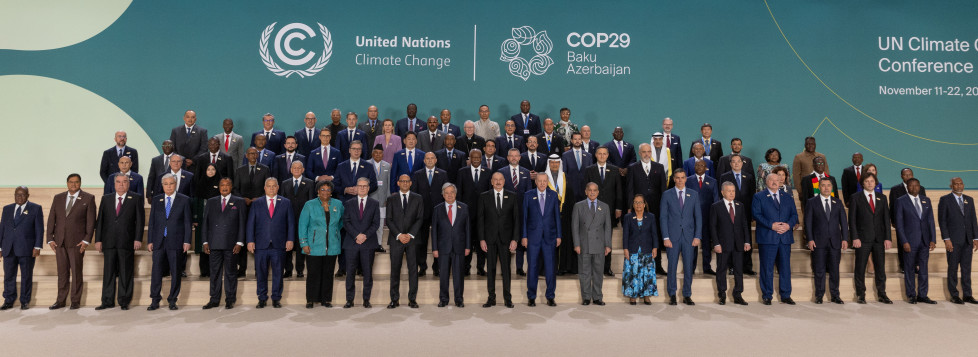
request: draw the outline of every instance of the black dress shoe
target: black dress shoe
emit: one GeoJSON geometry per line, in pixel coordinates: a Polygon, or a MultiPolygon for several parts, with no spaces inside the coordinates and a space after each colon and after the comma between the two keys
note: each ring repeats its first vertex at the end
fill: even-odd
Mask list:
{"type": "Polygon", "coordinates": [[[615,276],[613,272],[610,270],[608,270],[604,272],[604,275],[609,277],[613,277],[615,276]]]}
{"type": "Polygon", "coordinates": [[[314,308],[315,304],[310,302],[307,302],[305,307],[308,309],[310,309],[314,308]]]}
{"type": "Polygon", "coordinates": [[[291,278],[292,277],[292,273],[290,272],[288,273],[284,273],[283,275],[283,279],[287,278],[291,278]]]}
{"type": "Polygon", "coordinates": [[[174,303],[170,303],[168,307],[169,310],[178,310],[178,306],[174,303]]]}
{"type": "Polygon", "coordinates": [[[726,297],[724,296],[720,296],[718,299],[718,304],[721,305],[725,305],[726,303],[726,297]]]}
{"type": "Polygon", "coordinates": [[[465,306],[463,302],[457,302],[455,303],[456,307],[460,308],[464,308],[464,306],[465,306]]]}
{"type": "Polygon", "coordinates": [[[376,248],[375,252],[380,253],[386,253],[386,251],[383,247],[379,247],[377,248],[376,248]]]}
{"type": "Polygon", "coordinates": [[[418,274],[419,279],[421,277],[422,277],[426,276],[426,272],[424,271],[419,271],[418,274]]]}
{"type": "Polygon", "coordinates": [[[839,304],[844,304],[843,300],[841,300],[841,298],[837,296],[832,296],[830,300],[832,303],[839,304]]]}
{"type": "Polygon", "coordinates": [[[399,305],[399,303],[395,301],[391,301],[387,306],[387,309],[393,309],[398,307],[399,305]]]}
{"type": "Polygon", "coordinates": [[[601,300],[595,300],[593,301],[594,305],[600,306],[604,306],[607,304],[601,300]]]}
{"type": "Polygon", "coordinates": [[[878,301],[885,304],[890,304],[894,303],[884,294],[882,294],[878,296],[878,301]]]}
{"type": "Polygon", "coordinates": [[[535,299],[528,299],[528,301],[527,305],[530,307],[534,307],[536,306],[535,299]]]}
{"type": "Polygon", "coordinates": [[[441,308],[447,306],[448,302],[446,301],[440,301],[437,306],[437,307],[441,308]]]}
{"type": "Polygon", "coordinates": [[[96,311],[100,311],[106,309],[112,308],[115,306],[111,305],[104,304],[97,306],[95,309],[96,311]]]}
{"type": "Polygon", "coordinates": [[[520,276],[526,276],[526,272],[522,269],[517,269],[516,272],[517,275],[520,276]]]}
{"type": "Polygon", "coordinates": [[[11,302],[6,302],[1,305],[0,306],[0,310],[7,310],[12,308],[13,307],[13,303],[11,302]]]}
{"type": "Polygon", "coordinates": [[[965,302],[971,304],[978,304],[978,300],[977,300],[972,296],[968,296],[961,299],[965,302]]]}
{"type": "Polygon", "coordinates": [[[648,298],[644,298],[646,299],[643,299],[643,304],[646,305],[652,305],[652,303],[648,298]]]}
{"type": "Polygon", "coordinates": [[[372,306],[370,302],[368,301],[364,301],[362,305],[365,308],[372,308],[372,306]]]}
{"type": "Polygon", "coordinates": [[[210,302],[208,303],[201,308],[204,309],[206,309],[204,310],[215,308],[219,306],[219,303],[215,302],[210,302]]]}
{"type": "Polygon", "coordinates": [[[676,295],[670,295],[669,299],[669,303],[667,303],[671,306],[673,306],[677,305],[676,295]]]}
{"type": "Polygon", "coordinates": [[[629,303],[629,305],[637,305],[637,301],[633,300],[630,300],[629,303]]]}
{"type": "Polygon", "coordinates": [[[246,276],[246,272],[238,272],[237,274],[237,278],[240,279],[245,278],[246,276]]]}
{"type": "Polygon", "coordinates": [[[495,300],[489,299],[487,302],[482,305],[482,307],[487,308],[489,308],[496,305],[496,304],[495,300]]]}
{"type": "Polygon", "coordinates": [[[735,296],[734,299],[734,303],[738,305],[742,305],[745,306],[749,304],[740,296],[735,296]]]}
{"type": "Polygon", "coordinates": [[[743,273],[744,275],[755,276],[758,274],[755,271],[751,270],[745,270],[743,273]]]}
{"type": "Polygon", "coordinates": [[[917,299],[916,300],[921,303],[930,304],[937,304],[937,302],[925,296],[923,297],[917,297],[917,299]]]}
{"type": "Polygon", "coordinates": [[[504,302],[504,306],[507,308],[513,308],[515,307],[511,300],[507,300],[504,302]]]}
{"type": "Polygon", "coordinates": [[[331,302],[323,302],[325,303],[321,303],[321,307],[322,306],[326,308],[332,308],[331,302]]]}
{"type": "Polygon", "coordinates": [[[547,299],[547,306],[553,307],[557,306],[554,299],[547,299]]]}
{"type": "Polygon", "coordinates": [[[666,271],[664,269],[658,268],[656,270],[656,275],[659,275],[664,276],[668,275],[666,271]]]}
{"type": "Polygon", "coordinates": [[[765,305],[771,305],[772,300],[766,298],[762,300],[762,303],[765,305]]]}
{"type": "Polygon", "coordinates": [[[20,307],[21,310],[28,310],[29,308],[28,304],[22,304],[20,307]]]}
{"type": "Polygon", "coordinates": [[[234,307],[234,303],[232,302],[227,302],[225,305],[225,309],[232,309],[234,307]]]}
{"type": "Polygon", "coordinates": [[[471,275],[470,271],[466,270],[463,274],[464,277],[467,277],[471,275]]]}
{"type": "Polygon", "coordinates": [[[786,297],[781,299],[781,303],[783,304],[794,305],[796,304],[794,300],[789,297],[786,297]]]}
{"type": "Polygon", "coordinates": [[[298,272],[296,276],[298,278],[304,278],[304,274],[302,272],[298,272]]]}
{"type": "Polygon", "coordinates": [[[158,309],[159,309],[159,305],[155,303],[147,307],[147,311],[154,311],[158,309]]]}
{"type": "Polygon", "coordinates": [[[960,298],[956,296],[952,296],[949,301],[955,304],[964,304],[964,301],[960,298]]]}
{"type": "Polygon", "coordinates": [[[716,272],[712,269],[706,269],[702,272],[705,274],[710,275],[716,275],[716,272]]]}
{"type": "Polygon", "coordinates": [[[344,304],[343,308],[345,309],[352,308],[354,305],[353,301],[348,301],[344,304]]]}
{"type": "Polygon", "coordinates": [[[865,296],[861,295],[860,295],[855,299],[856,303],[861,304],[866,304],[865,296]]]}
{"type": "Polygon", "coordinates": [[[488,273],[484,270],[481,269],[477,271],[477,274],[480,276],[486,276],[487,274],[488,273]]]}
{"type": "Polygon", "coordinates": [[[560,271],[555,275],[559,276],[563,276],[568,273],[565,271],[560,271]]]}
{"type": "Polygon", "coordinates": [[[205,273],[203,274],[201,274],[200,277],[203,278],[208,278],[209,276],[209,274],[205,273]]]}
{"type": "Polygon", "coordinates": [[[582,305],[587,306],[591,304],[591,301],[587,299],[586,299],[582,301],[582,305]]]}
{"type": "Polygon", "coordinates": [[[439,277],[440,275],[438,271],[433,271],[433,274],[435,277],[439,277]]]}
{"type": "Polygon", "coordinates": [[[695,305],[695,304],[690,297],[683,297],[683,303],[686,305],[691,306],[695,305]]]}
{"type": "Polygon", "coordinates": [[[419,308],[419,306],[417,302],[413,300],[410,300],[408,306],[410,308],[415,309],[419,308]]]}
{"type": "Polygon", "coordinates": [[[55,310],[60,309],[65,307],[65,304],[61,303],[55,303],[49,307],[49,310],[55,310]]]}
{"type": "Polygon", "coordinates": [[[822,304],[823,302],[823,297],[820,296],[815,298],[815,304],[822,304]]]}
{"type": "Polygon", "coordinates": [[[187,276],[186,272],[181,272],[180,274],[181,278],[187,278],[187,276]]]}
{"type": "Polygon", "coordinates": [[[267,302],[264,300],[260,300],[256,306],[257,309],[261,309],[266,307],[267,302]]]}
{"type": "Polygon", "coordinates": [[[345,276],[345,272],[343,271],[339,271],[333,276],[336,277],[343,277],[345,276]]]}
{"type": "Polygon", "coordinates": [[[129,305],[120,305],[121,310],[126,311],[130,310],[129,309],[129,305]]]}
{"type": "Polygon", "coordinates": [[[282,306],[282,305],[279,300],[273,300],[272,304],[273,308],[281,308],[282,306]]]}
{"type": "Polygon", "coordinates": [[[907,298],[909,299],[907,300],[909,304],[916,304],[917,302],[917,301],[916,297],[911,297],[913,296],[907,298]]]}
{"type": "Polygon", "coordinates": [[[69,309],[72,310],[77,310],[81,307],[80,306],[79,304],[74,304],[70,305],[69,309]]]}

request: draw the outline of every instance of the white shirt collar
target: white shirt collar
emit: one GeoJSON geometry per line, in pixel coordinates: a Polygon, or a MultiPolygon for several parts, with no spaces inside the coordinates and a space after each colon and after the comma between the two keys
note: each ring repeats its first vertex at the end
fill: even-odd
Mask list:
{"type": "Polygon", "coordinates": [[[494,187],[493,189],[494,193],[498,195],[499,194],[503,193],[504,191],[503,189],[497,190],[496,191],[494,187]]]}
{"type": "Polygon", "coordinates": [[[226,196],[221,195],[223,196],[221,196],[222,198],[222,200],[229,200],[231,196],[230,194],[226,196]]]}
{"type": "Polygon", "coordinates": [[[115,194],[117,203],[120,199],[124,199],[123,200],[126,198],[126,194],[125,193],[121,195],[117,193],[115,194]]]}
{"type": "Polygon", "coordinates": [[[66,192],[68,198],[75,197],[73,198],[77,199],[81,191],[81,189],[73,194],[69,193],[71,192],[66,192]]]}
{"type": "Polygon", "coordinates": [[[725,207],[729,207],[729,205],[734,203],[734,201],[727,200],[726,198],[723,198],[724,204],[725,207]]]}
{"type": "Polygon", "coordinates": [[[270,196],[265,195],[267,201],[272,201],[276,200],[277,196],[278,195],[270,196]]]}
{"type": "Polygon", "coordinates": [[[165,197],[170,199],[171,201],[175,200],[175,198],[176,192],[173,193],[175,194],[169,195],[165,195],[165,197]]]}
{"type": "Polygon", "coordinates": [[[875,194],[875,190],[868,190],[870,191],[863,190],[863,193],[866,198],[869,199],[870,196],[874,194],[875,194]]]}
{"type": "Polygon", "coordinates": [[[920,195],[914,196],[916,195],[910,195],[908,192],[907,196],[908,196],[912,199],[910,200],[918,199],[918,196],[920,195]]]}

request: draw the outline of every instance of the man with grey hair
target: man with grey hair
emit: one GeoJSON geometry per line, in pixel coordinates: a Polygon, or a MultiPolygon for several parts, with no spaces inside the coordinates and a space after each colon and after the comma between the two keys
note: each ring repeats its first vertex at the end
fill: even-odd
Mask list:
{"type": "Polygon", "coordinates": [[[255,146],[255,138],[260,135],[265,136],[267,140],[265,148],[277,155],[283,153],[284,147],[284,143],[286,135],[283,131],[274,129],[275,119],[274,115],[266,112],[262,117],[262,123],[263,129],[252,134],[251,142],[251,146],[255,146]]]}
{"type": "Polygon", "coordinates": [[[469,152],[473,149],[477,149],[482,150],[484,147],[487,139],[476,134],[475,123],[467,119],[463,125],[463,135],[457,139],[457,149],[463,152],[469,152]]]}
{"type": "Polygon", "coordinates": [[[372,180],[366,177],[361,177],[356,180],[355,195],[344,203],[344,231],[342,239],[342,247],[343,253],[346,257],[346,303],[343,308],[352,308],[356,290],[355,284],[356,278],[355,271],[360,270],[363,276],[363,285],[362,292],[364,308],[371,308],[370,300],[372,288],[372,269],[375,251],[379,245],[376,238],[377,230],[380,225],[380,203],[368,196],[372,180]]]}
{"type": "Polygon", "coordinates": [[[165,262],[169,267],[169,274],[171,278],[170,292],[167,298],[170,310],[177,310],[176,303],[180,293],[181,283],[179,267],[184,266],[186,253],[190,246],[192,230],[192,215],[189,197],[177,192],[178,180],[175,174],[169,173],[161,177],[162,194],[155,196],[152,201],[147,234],[148,250],[152,253],[153,259],[150,292],[151,304],[147,310],[152,311],[158,309],[161,298],[162,280],[165,262]]]}
{"type": "Polygon", "coordinates": [[[104,151],[102,157],[100,168],[100,175],[104,183],[108,182],[109,177],[113,174],[120,171],[117,165],[120,158],[125,157],[129,157],[132,161],[132,165],[131,169],[138,172],[139,166],[138,153],[136,149],[127,146],[127,133],[121,129],[115,133],[114,138],[116,145],[104,151]]]}
{"type": "Polygon", "coordinates": [[[449,295],[448,289],[450,274],[452,279],[455,305],[460,308],[464,306],[463,293],[464,289],[463,270],[465,257],[469,255],[471,250],[471,236],[469,208],[465,203],[456,201],[457,189],[453,183],[445,183],[442,187],[442,195],[445,201],[433,208],[431,234],[433,257],[439,258],[440,270],[439,308],[448,305],[449,295]]]}
{"type": "Polygon", "coordinates": [[[599,188],[595,182],[588,182],[585,189],[586,199],[578,202],[574,205],[572,217],[572,235],[574,243],[574,250],[578,256],[580,285],[583,305],[589,305],[593,298],[593,304],[601,306],[605,305],[602,292],[604,262],[607,256],[611,251],[611,240],[612,226],[610,216],[610,207],[605,203],[598,200],[599,188]]]}
{"type": "MultiPolygon", "coordinates": [[[[315,182],[304,175],[305,170],[304,165],[301,161],[292,161],[290,169],[291,176],[280,180],[278,195],[283,196],[291,202],[291,206],[295,220],[296,228],[298,232],[298,218],[306,202],[316,197],[315,182]]],[[[304,278],[305,255],[299,252],[287,251],[283,263],[283,278],[291,278],[294,267],[298,278],[304,278]],[[293,255],[295,255],[295,260],[293,265],[293,255]]]]}

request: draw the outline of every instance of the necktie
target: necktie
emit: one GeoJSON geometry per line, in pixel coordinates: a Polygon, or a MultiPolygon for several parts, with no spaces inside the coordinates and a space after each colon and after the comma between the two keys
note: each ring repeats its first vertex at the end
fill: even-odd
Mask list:
{"type": "Polygon", "coordinates": [[[449,160],[453,160],[453,152],[451,151],[447,151],[448,157],[449,160]]]}
{"type": "Polygon", "coordinates": [[[547,142],[548,152],[551,151],[552,151],[551,146],[551,136],[549,135],[547,135],[546,140],[547,142]]]}
{"type": "Polygon", "coordinates": [[[487,166],[491,173],[492,169],[492,162],[493,162],[492,158],[487,158],[486,162],[487,166]]]}
{"type": "Polygon", "coordinates": [[[544,193],[540,193],[539,196],[540,205],[541,215],[544,215],[545,213],[545,202],[546,194],[544,193]]]}
{"type": "Polygon", "coordinates": [[[778,192],[776,192],[773,196],[779,208],[780,208],[780,191],[778,192]]]}
{"type": "Polygon", "coordinates": [[[581,157],[580,150],[575,149],[575,154],[577,166],[577,169],[580,170],[581,166],[581,157]]]}
{"type": "Polygon", "coordinates": [[[643,163],[643,167],[646,175],[647,177],[650,173],[650,165],[644,164],[643,163]]]}
{"type": "Polygon", "coordinates": [[[350,164],[352,165],[353,176],[356,177],[357,177],[358,169],[358,165],[359,164],[355,163],[350,164]]]}
{"type": "Polygon", "coordinates": [[[875,205],[872,192],[870,193],[868,197],[869,202],[870,206],[872,212],[875,213],[875,205]]]}
{"type": "Polygon", "coordinates": [[[192,128],[188,127],[186,129],[186,135],[189,139],[189,137],[191,134],[191,129],[192,128]]]}
{"type": "Polygon", "coordinates": [[[741,176],[739,173],[735,173],[735,177],[738,190],[741,188],[741,176]]]}
{"type": "Polygon", "coordinates": [[[298,179],[294,179],[294,186],[293,184],[294,195],[297,196],[298,194],[299,185],[299,181],[298,179]]]}
{"type": "Polygon", "coordinates": [[[592,213],[596,213],[596,206],[594,201],[590,201],[590,207],[592,211],[592,213]]]}
{"type": "Polygon", "coordinates": [[[536,169],[536,163],[535,165],[536,159],[536,153],[532,153],[534,154],[529,155],[531,160],[531,164],[532,168],[536,169]]]}
{"type": "Polygon", "coordinates": [[[75,197],[71,195],[67,204],[66,211],[66,215],[70,214],[71,210],[73,207],[75,201],[75,197]]]}
{"type": "Polygon", "coordinates": [[[265,131],[265,134],[266,138],[270,139],[271,133],[271,131],[265,131]]]}
{"type": "Polygon", "coordinates": [[[312,142],[312,135],[313,131],[310,127],[308,130],[307,128],[307,142],[312,142]]]}
{"type": "Polygon", "coordinates": [[[448,217],[450,225],[454,225],[453,224],[452,204],[449,204],[448,207],[448,217]]]}
{"type": "Polygon", "coordinates": [[[447,134],[448,132],[449,134],[449,126],[447,124],[443,124],[443,132],[447,134]]]}
{"type": "Polygon", "coordinates": [[[16,210],[14,216],[14,221],[15,225],[19,224],[19,223],[22,219],[23,206],[19,206],[16,210]]]}
{"type": "Polygon", "coordinates": [[[351,144],[354,139],[354,133],[353,129],[350,129],[348,130],[349,134],[349,142],[350,140],[351,144]]]}
{"type": "Polygon", "coordinates": [[[361,198],[358,200],[360,201],[359,206],[359,218],[361,219],[363,218],[364,204],[364,200],[365,199],[361,198]]]}
{"type": "Polygon", "coordinates": [[[665,134],[666,139],[666,143],[665,144],[667,148],[670,147],[671,147],[671,134],[667,134],[666,136],[665,134]]]}
{"type": "Polygon", "coordinates": [[[963,215],[965,214],[963,200],[961,196],[957,197],[957,201],[960,209],[963,215]]]}
{"type": "Polygon", "coordinates": [[[623,157],[623,149],[622,145],[620,141],[617,141],[616,143],[619,154],[619,157],[623,157]]]}
{"type": "Polygon", "coordinates": [[[430,138],[430,142],[433,143],[435,139],[435,134],[431,132],[429,132],[430,138]]]}
{"type": "Polygon", "coordinates": [[[328,147],[323,147],[322,152],[322,161],[324,169],[327,167],[328,167],[329,153],[328,147]]]}
{"type": "Polygon", "coordinates": [[[169,166],[170,160],[170,155],[166,155],[165,157],[164,155],[164,167],[171,167],[169,166]]]}
{"type": "Polygon", "coordinates": [[[708,140],[704,138],[702,139],[704,146],[705,144],[705,150],[707,154],[708,156],[710,152],[711,140],[708,140]]]}
{"type": "Polygon", "coordinates": [[[917,212],[918,218],[922,218],[922,208],[920,204],[919,199],[918,197],[915,197],[914,200],[915,207],[917,212]]]}
{"type": "Polygon", "coordinates": [[[292,163],[292,154],[287,154],[286,159],[287,157],[287,166],[291,171],[292,163]]]}
{"type": "Polygon", "coordinates": [[[525,113],[523,116],[524,124],[524,129],[528,129],[528,125],[527,118],[528,117],[525,113]]]}
{"type": "Polygon", "coordinates": [[[497,210],[501,211],[502,207],[502,194],[497,192],[496,197],[497,195],[496,206],[497,210]]]}
{"type": "MultiPolygon", "coordinates": [[[[413,161],[414,163],[413,156],[413,150],[409,150],[408,153],[407,162],[408,168],[409,170],[413,170],[413,161]]],[[[430,180],[430,171],[429,173],[429,182],[430,180]]]]}
{"type": "Polygon", "coordinates": [[[432,170],[429,169],[427,172],[427,178],[429,185],[430,186],[432,182],[432,170]]]}
{"type": "Polygon", "coordinates": [[[683,191],[678,191],[679,196],[680,209],[682,210],[684,206],[684,196],[683,191]]]}
{"type": "Polygon", "coordinates": [[[117,216],[118,216],[121,210],[122,201],[123,199],[122,197],[118,197],[118,201],[115,212],[117,216]]]}
{"type": "Polygon", "coordinates": [[[212,164],[216,164],[216,160],[217,156],[216,154],[212,154],[211,157],[211,162],[212,164]]]}
{"type": "Polygon", "coordinates": [[[826,216],[830,218],[831,208],[830,204],[830,200],[827,198],[825,198],[824,201],[824,208],[826,216]]]}
{"type": "Polygon", "coordinates": [[[508,139],[509,143],[509,147],[512,148],[516,147],[515,146],[513,141],[513,137],[511,136],[510,135],[508,139]]]}
{"type": "Polygon", "coordinates": [[[860,170],[860,166],[856,166],[855,169],[856,176],[857,180],[857,183],[860,179],[861,175],[860,170]]]}
{"type": "Polygon", "coordinates": [[[250,166],[249,175],[253,177],[255,173],[255,166],[250,166]]]}
{"type": "Polygon", "coordinates": [[[402,193],[402,210],[405,210],[407,206],[407,195],[406,193],[402,193]]]}
{"type": "Polygon", "coordinates": [[[230,135],[226,133],[224,145],[225,152],[227,152],[229,151],[230,135]]]}
{"type": "Polygon", "coordinates": [[[269,205],[268,210],[269,208],[269,217],[272,218],[273,218],[275,207],[275,200],[273,199],[271,199],[269,205]]]}
{"type": "MultiPolygon", "coordinates": [[[[165,215],[168,220],[171,211],[172,205],[172,200],[171,196],[166,198],[165,209],[165,215]]],[[[164,230],[163,234],[165,238],[166,237],[168,232],[166,225],[164,225],[164,230]]]]}
{"type": "Polygon", "coordinates": [[[408,131],[412,131],[411,132],[415,131],[416,127],[415,126],[415,121],[416,120],[412,119],[410,120],[409,121],[409,125],[408,131]]]}
{"type": "Polygon", "coordinates": [[[122,150],[123,149],[119,148],[117,150],[117,157],[122,157],[122,150]]]}
{"type": "MultiPolygon", "coordinates": [[[[227,198],[225,197],[226,198],[222,198],[222,213],[226,207],[227,202],[227,198]]],[[[121,202],[121,197],[120,200],[121,202]]]]}
{"type": "Polygon", "coordinates": [[[735,213],[734,208],[732,203],[728,203],[729,210],[728,208],[730,218],[732,222],[735,222],[735,213]]]}
{"type": "Polygon", "coordinates": [[[605,167],[600,167],[600,175],[602,183],[604,183],[605,179],[605,167]]]}
{"type": "Polygon", "coordinates": [[[478,183],[479,181],[479,172],[480,170],[476,168],[473,168],[474,176],[474,183],[478,183]]]}
{"type": "Polygon", "coordinates": [[[703,179],[702,177],[698,177],[699,184],[699,188],[702,189],[703,183],[703,179]]]}
{"type": "Polygon", "coordinates": [[[518,170],[516,170],[511,167],[512,175],[512,180],[514,188],[518,185],[518,170]]]}

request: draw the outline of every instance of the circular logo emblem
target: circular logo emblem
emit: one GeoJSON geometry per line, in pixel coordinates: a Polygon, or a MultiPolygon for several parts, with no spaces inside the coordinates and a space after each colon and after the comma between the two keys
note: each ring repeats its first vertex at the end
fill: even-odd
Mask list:
{"type": "Polygon", "coordinates": [[[512,28],[512,38],[504,40],[501,45],[501,51],[500,60],[508,63],[508,67],[511,74],[524,80],[528,80],[531,75],[543,75],[554,62],[549,55],[553,48],[553,43],[549,38],[546,31],[536,32],[531,26],[524,26],[516,28],[512,28]],[[529,60],[520,56],[522,48],[527,45],[531,46],[535,54],[529,60]]]}
{"type": "MultiPolygon", "coordinates": [[[[268,47],[268,43],[277,23],[271,24],[265,28],[261,35],[259,46],[259,52],[262,62],[268,70],[276,74],[287,78],[296,73],[301,78],[312,76],[321,71],[331,58],[332,52],[332,44],[331,35],[327,28],[321,24],[317,23],[321,35],[323,39],[323,51],[316,61],[309,67],[305,69],[285,69],[280,66],[271,55],[268,47]]],[[[288,66],[297,67],[303,66],[315,59],[315,52],[301,48],[296,50],[291,44],[294,39],[302,40],[316,36],[316,32],[306,24],[300,23],[291,23],[280,28],[274,37],[274,47],[277,59],[288,66]]]]}

